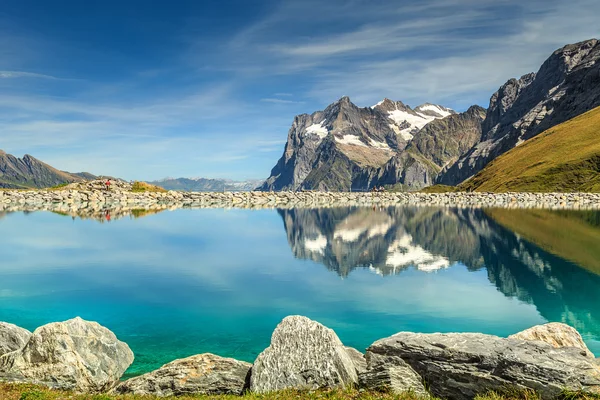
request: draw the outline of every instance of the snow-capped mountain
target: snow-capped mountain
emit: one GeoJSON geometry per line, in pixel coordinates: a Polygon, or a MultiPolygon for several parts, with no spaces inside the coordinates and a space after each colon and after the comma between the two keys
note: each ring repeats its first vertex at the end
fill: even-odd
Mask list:
{"type": "MultiPolygon", "coordinates": [[[[430,184],[437,174],[436,168],[416,149],[402,160],[396,158],[411,149],[410,144],[426,126],[434,122],[461,116],[452,110],[442,106],[426,103],[413,109],[400,101],[385,99],[371,107],[356,107],[348,97],[343,97],[323,110],[310,115],[303,114],[296,117],[288,134],[288,138],[283,155],[262,187],[263,190],[287,190],[308,189],[331,190],[365,190],[377,184],[394,184],[400,182],[416,188],[430,184]],[[393,165],[387,165],[391,160],[393,165]]],[[[474,116],[474,131],[481,124],[480,116],[474,116]]],[[[456,159],[461,154],[451,154],[456,159]]]]}

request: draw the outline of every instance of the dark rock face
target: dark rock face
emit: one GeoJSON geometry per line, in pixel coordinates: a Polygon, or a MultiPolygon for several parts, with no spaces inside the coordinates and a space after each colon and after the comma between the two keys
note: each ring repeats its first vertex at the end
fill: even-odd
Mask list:
{"type": "MultiPolygon", "coordinates": [[[[427,124],[447,119],[450,129],[459,129],[472,114],[466,114],[455,121],[456,112],[430,103],[412,109],[404,104],[386,99],[372,107],[360,108],[351,103],[349,98],[344,97],[322,111],[297,116],[289,132],[284,154],[273,169],[270,176],[260,190],[291,190],[306,189],[335,191],[364,190],[380,184],[401,183],[410,187],[419,188],[432,182],[441,167],[430,161],[428,148],[423,154],[417,149],[414,155],[406,156],[405,151],[413,139],[427,124]]],[[[466,142],[458,146],[451,144],[436,152],[442,154],[448,150],[456,160],[462,153],[454,155],[458,149],[469,148],[476,142],[466,142]]],[[[453,140],[469,134],[451,135],[453,140]]],[[[444,140],[441,134],[433,146],[444,140]]],[[[478,132],[481,117],[475,124],[478,132]]]]}
{"type": "Polygon", "coordinates": [[[440,174],[437,181],[444,184],[458,184],[478,172],[493,159],[528,139],[552,127],[575,117],[600,105],[600,43],[595,38],[584,42],[568,45],[556,51],[546,60],[537,73],[525,75],[518,80],[512,79],[507,82],[491,97],[487,116],[482,126],[483,133],[480,142],[455,163],[440,174]]]}
{"type": "Polygon", "coordinates": [[[83,181],[92,174],[85,173],[73,174],[57,170],[49,165],[44,163],[29,155],[26,155],[22,158],[15,157],[0,150],[0,188],[40,188],[56,186],[60,184],[83,181]]]}
{"type": "Polygon", "coordinates": [[[600,393],[600,368],[589,358],[582,354],[579,349],[568,347],[557,349],[546,343],[506,339],[488,335],[468,333],[454,334],[422,334],[402,332],[388,338],[377,341],[367,349],[367,361],[371,358],[383,360],[376,365],[381,370],[385,370],[386,366],[395,369],[404,362],[423,378],[433,395],[456,400],[469,399],[492,390],[504,390],[506,387],[537,390],[544,399],[553,399],[565,389],[593,393],[600,393]]]}
{"type": "Polygon", "coordinates": [[[76,318],[67,321],[48,324],[35,330],[23,348],[0,357],[0,379],[11,381],[39,384],[55,388],[88,392],[101,392],[112,388],[135,358],[126,343],[119,341],[111,331],[97,323],[85,321],[80,318],[76,318]]]}
{"type": "Polygon", "coordinates": [[[170,362],[157,370],[128,380],[121,383],[113,389],[113,393],[118,394],[152,395],[161,397],[199,394],[210,395],[230,394],[239,396],[247,386],[251,364],[233,359],[220,357],[212,354],[206,353],[170,362]]]}
{"type": "Polygon", "coordinates": [[[429,398],[429,394],[423,384],[421,376],[414,371],[412,367],[396,355],[385,355],[367,352],[367,370],[359,375],[359,387],[367,389],[381,391],[389,391],[393,393],[403,393],[409,391],[425,398],[429,398]]]}
{"type": "Polygon", "coordinates": [[[326,388],[345,387],[358,382],[357,369],[353,360],[356,355],[351,355],[343,345],[333,330],[302,316],[288,316],[277,327],[273,333],[270,346],[258,356],[252,368],[250,387],[252,391],[263,393],[291,388],[312,390],[320,388],[326,388]]]}
{"type": "Polygon", "coordinates": [[[0,322],[0,356],[20,349],[25,345],[31,336],[31,332],[25,329],[9,323],[0,322]]]}

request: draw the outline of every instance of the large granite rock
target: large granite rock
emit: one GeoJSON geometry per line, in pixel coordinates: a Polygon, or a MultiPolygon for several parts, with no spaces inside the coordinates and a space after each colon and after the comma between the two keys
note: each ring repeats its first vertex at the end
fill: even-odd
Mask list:
{"type": "Polygon", "coordinates": [[[596,358],[586,345],[578,331],[568,325],[561,323],[547,323],[549,324],[538,325],[508,337],[514,339],[534,341],[541,341],[549,344],[556,348],[567,347],[574,347],[580,349],[584,355],[593,359],[596,358]]]}
{"type": "Polygon", "coordinates": [[[23,347],[27,343],[32,333],[25,329],[9,323],[4,322],[0,322],[0,356],[5,354],[19,349],[23,347]]]}
{"type": "Polygon", "coordinates": [[[248,385],[249,375],[251,364],[230,358],[225,358],[207,353],[173,361],[163,366],[157,370],[128,380],[121,383],[113,389],[113,393],[120,394],[150,395],[161,396],[173,396],[199,394],[211,395],[224,394],[240,395],[248,385]]]}
{"type": "Polygon", "coordinates": [[[501,338],[489,335],[468,333],[454,334],[420,334],[403,332],[376,342],[367,349],[367,359],[376,358],[378,368],[383,369],[388,365],[390,369],[398,367],[400,359],[418,373],[435,396],[458,400],[469,399],[492,390],[502,390],[508,388],[528,388],[538,391],[543,399],[550,399],[555,397],[565,389],[600,393],[600,367],[591,359],[581,354],[581,350],[571,347],[555,348],[545,343],[501,338]]]}
{"type": "Polygon", "coordinates": [[[11,381],[34,383],[56,388],[89,392],[101,392],[112,388],[133,361],[134,355],[126,344],[118,340],[111,331],[95,322],[84,321],[80,317],[66,321],[48,324],[35,330],[23,348],[0,357],[0,379],[11,381]]]}
{"type": "Polygon", "coordinates": [[[257,392],[270,392],[288,388],[307,389],[342,387],[357,383],[358,379],[355,365],[350,355],[333,330],[303,316],[288,316],[278,325],[273,333],[270,346],[258,356],[252,368],[250,390],[257,392]]]}

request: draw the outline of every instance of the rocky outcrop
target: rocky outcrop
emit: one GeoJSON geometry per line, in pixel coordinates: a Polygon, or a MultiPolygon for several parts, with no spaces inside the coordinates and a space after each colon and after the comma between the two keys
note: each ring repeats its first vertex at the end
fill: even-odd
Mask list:
{"type": "Polygon", "coordinates": [[[249,375],[251,364],[233,359],[220,357],[212,354],[206,353],[171,362],[152,372],[126,380],[113,389],[113,393],[118,394],[152,395],[161,397],[199,394],[210,395],[228,394],[240,395],[248,385],[249,375]]]}
{"type": "Polygon", "coordinates": [[[282,320],[273,333],[270,346],[257,357],[252,368],[250,387],[252,391],[262,393],[291,388],[312,390],[319,388],[327,388],[344,387],[359,382],[354,362],[333,330],[303,316],[289,316],[282,320]]]}
{"type": "Polygon", "coordinates": [[[25,329],[9,323],[4,322],[0,322],[0,356],[20,349],[25,345],[31,336],[31,332],[25,329]]]}
{"type": "Polygon", "coordinates": [[[593,393],[600,393],[600,368],[593,360],[581,354],[581,350],[570,347],[557,349],[546,343],[499,338],[495,336],[469,333],[457,334],[422,334],[402,332],[385,339],[377,341],[367,349],[367,360],[373,358],[378,369],[405,367],[400,360],[407,364],[423,379],[433,395],[446,398],[460,400],[473,399],[476,395],[485,393],[491,390],[504,390],[508,388],[532,389],[538,392],[543,399],[553,399],[565,389],[593,393]]]}
{"type": "Polygon", "coordinates": [[[112,388],[135,358],[126,343],[119,341],[111,331],[95,322],[89,322],[76,318],[67,321],[48,324],[35,330],[23,348],[0,357],[0,379],[11,381],[26,382],[45,385],[49,387],[87,392],[101,392],[112,388]]]}
{"type": "Polygon", "coordinates": [[[554,52],[543,64],[538,72],[525,75],[519,79],[512,79],[507,82],[491,97],[487,115],[482,127],[483,132],[481,141],[449,168],[441,173],[437,180],[440,183],[453,185],[462,182],[478,172],[493,159],[525,141],[554,126],[571,119],[600,105],[600,43],[595,38],[584,42],[568,45],[554,52]]]}
{"type": "Polygon", "coordinates": [[[73,174],[59,170],[27,154],[22,158],[18,158],[5,152],[0,149],[0,188],[37,188],[50,187],[66,183],[84,181],[83,176],[91,176],[91,174],[82,173],[78,174],[73,174]]]}
{"type": "Polygon", "coordinates": [[[585,356],[595,359],[594,355],[587,347],[578,331],[568,325],[561,323],[547,323],[549,324],[540,325],[530,328],[513,335],[509,336],[509,339],[514,339],[545,342],[556,348],[567,347],[572,347],[580,349],[585,356]]]}

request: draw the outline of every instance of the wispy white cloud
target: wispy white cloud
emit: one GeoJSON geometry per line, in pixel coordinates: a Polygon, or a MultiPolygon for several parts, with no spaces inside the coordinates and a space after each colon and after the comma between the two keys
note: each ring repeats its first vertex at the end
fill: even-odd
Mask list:
{"type": "Polygon", "coordinates": [[[0,79],[23,78],[29,78],[50,79],[55,80],[59,78],[53,76],[35,73],[20,71],[0,71],[0,79]]]}
{"type": "Polygon", "coordinates": [[[304,94],[323,105],[346,93],[361,104],[370,104],[386,96],[414,103],[429,101],[442,102],[459,109],[476,102],[486,103],[493,91],[508,79],[537,69],[553,50],[566,44],[600,36],[600,26],[596,21],[600,6],[596,0],[577,0],[567,3],[558,0],[521,2],[516,0],[494,1],[453,0],[443,2],[430,0],[412,4],[396,2],[334,1],[319,4],[319,15],[310,12],[316,4],[312,2],[283,2],[270,15],[248,27],[231,41],[231,48],[248,54],[238,66],[244,73],[290,75],[311,83],[304,94]],[[308,20],[297,15],[312,15],[308,20]]]}

